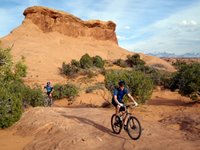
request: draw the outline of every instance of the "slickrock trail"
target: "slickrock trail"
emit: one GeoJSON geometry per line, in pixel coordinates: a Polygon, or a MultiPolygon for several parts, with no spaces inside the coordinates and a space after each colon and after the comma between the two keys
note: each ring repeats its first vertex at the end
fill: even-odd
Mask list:
{"type": "Polygon", "coordinates": [[[118,135],[112,133],[110,122],[111,115],[114,111],[113,109],[97,108],[65,108],[57,107],[47,108],[39,107],[30,109],[24,113],[22,118],[15,125],[8,129],[0,131],[0,139],[1,150],[6,150],[13,147],[13,145],[21,145],[14,149],[18,149],[31,150],[44,150],[48,149],[53,150],[78,149],[113,149],[120,150],[124,149],[128,150],[132,149],[141,150],[152,149],[157,150],[161,149],[180,150],[198,150],[200,147],[200,113],[199,104],[185,106],[185,104],[177,106],[178,105],[169,105],[174,103],[173,100],[169,101],[163,100],[161,99],[159,104],[154,104],[158,101],[152,100],[151,104],[138,107],[133,112],[136,117],[140,120],[143,130],[141,138],[136,141],[131,140],[128,135],[124,130],[118,135]],[[10,139],[13,139],[13,143],[10,145],[10,139]]]}

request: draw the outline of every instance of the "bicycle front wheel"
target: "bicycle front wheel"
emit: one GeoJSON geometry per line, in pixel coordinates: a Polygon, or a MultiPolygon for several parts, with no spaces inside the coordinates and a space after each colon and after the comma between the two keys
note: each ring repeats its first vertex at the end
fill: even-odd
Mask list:
{"type": "Polygon", "coordinates": [[[131,139],[136,140],[140,138],[142,130],[141,127],[139,120],[135,117],[134,116],[130,116],[127,123],[127,129],[128,135],[129,135],[131,139]]]}
{"type": "Polygon", "coordinates": [[[112,129],[115,134],[119,134],[121,132],[122,128],[122,122],[119,116],[115,114],[113,114],[111,118],[111,125],[112,129]]]}

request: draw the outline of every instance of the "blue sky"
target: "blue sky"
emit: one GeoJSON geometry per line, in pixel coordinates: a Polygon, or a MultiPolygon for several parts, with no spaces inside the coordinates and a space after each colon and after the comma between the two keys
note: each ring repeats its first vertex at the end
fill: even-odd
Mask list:
{"type": "Polygon", "coordinates": [[[106,21],[111,20],[117,24],[117,29],[116,31],[120,46],[129,50],[134,51],[147,53],[158,52],[170,52],[180,54],[191,52],[200,52],[200,0],[125,0],[98,0],[100,1],[92,0],[38,0],[0,0],[0,37],[7,35],[10,31],[20,25],[24,19],[23,12],[26,7],[37,5],[44,6],[68,12],[84,20],[97,19],[106,21]]]}

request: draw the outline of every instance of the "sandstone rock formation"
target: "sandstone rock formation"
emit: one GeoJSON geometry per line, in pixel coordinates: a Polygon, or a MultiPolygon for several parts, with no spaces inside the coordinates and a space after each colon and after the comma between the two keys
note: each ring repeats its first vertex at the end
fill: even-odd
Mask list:
{"type": "Polygon", "coordinates": [[[82,20],[70,14],[43,7],[40,7],[36,6],[34,7],[30,7],[26,9],[23,13],[26,19],[29,19],[35,24],[44,32],[46,33],[56,31],[62,34],[72,37],[80,37],[78,36],[87,37],[91,37],[98,40],[108,40],[117,43],[117,40],[115,32],[116,24],[111,21],[105,22],[97,20],[86,21],[82,21],[82,20]]]}
{"type": "MultiPolygon", "coordinates": [[[[84,21],[70,14],[64,12],[51,9],[43,7],[36,6],[28,8],[24,11],[25,18],[22,24],[11,32],[10,34],[0,39],[4,47],[12,47],[12,54],[15,61],[20,59],[23,55],[26,59],[26,63],[28,67],[28,75],[25,81],[32,83],[45,83],[46,81],[59,82],[66,82],[65,78],[60,75],[59,69],[63,62],[69,62],[73,59],[79,60],[82,55],[86,53],[92,56],[99,55],[105,59],[110,60],[122,58],[126,58],[128,54],[134,54],[118,46],[115,31],[116,25],[110,21],[106,22],[94,20],[92,21],[84,21]]],[[[149,65],[162,64],[166,70],[173,70],[173,67],[165,61],[160,59],[156,57],[140,54],[142,59],[149,65]]]]}

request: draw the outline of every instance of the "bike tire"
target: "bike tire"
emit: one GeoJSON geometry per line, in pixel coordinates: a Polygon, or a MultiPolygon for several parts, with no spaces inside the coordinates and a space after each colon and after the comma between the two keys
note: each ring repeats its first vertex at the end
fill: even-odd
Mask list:
{"type": "Polygon", "coordinates": [[[121,122],[120,117],[115,114],[113,114],[111,118],[111,125],[112,129],[115,134],[119,134],[121,132],[122,128],[122,120],[121,122]]]}
{"type": "Polygon", "coordinates": [[[141,134],[142,131],[140,122],[139,121],[136,117],[132,116],[130,116],[127,122],[127,130],[128,134],[131,139],[136,140],[140,138],[141,134]],[[137,127],[136,125],[137,123],[137,127]]]}
{"type": "Polygon", "coordinates": [[[45,98],[44,101],[44,107],[48,107],[48,98],[45,98]]]}
{"type": "Polygon", "coordinates": [[[49,104],[48,102],[49,107],[52,107],[53,102],[52,98],[49,98],[49,104]]]}

